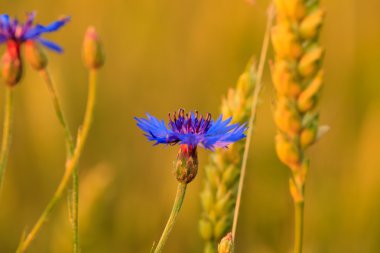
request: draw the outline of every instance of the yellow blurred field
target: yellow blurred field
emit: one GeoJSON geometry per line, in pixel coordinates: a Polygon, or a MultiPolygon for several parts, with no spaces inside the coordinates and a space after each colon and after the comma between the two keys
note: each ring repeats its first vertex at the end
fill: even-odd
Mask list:
{"type": "MultiPolygon", "coordinates": [[[[37,10],[37,21],[45,24],[63,15],[70,15],[73,20],[59,32],[46,36],[63,46],[65,52],[61,55],[49,52],[50,65],[67,118],[73,132],[82,121],[87,95],[87,71],[82,63],[81,50],[83,35],[88,25],[94,25],[103,40],[106,53],[106,63],[99,73],[99,90],[94,123],[80,163],[80,236],[82,252],[96,253],[113,252],[149,252],[153,242],[158,240],[171,208],[177,182],[172,174],[172,164],[177,152],[176,148],[154,147],[148,143],[136,126],[133,117],[149,112],[163,119],[167,119],[167,113],[182,108],[219,114],[221,99],[230,87],[234,87],[238,77],[252,54],[259,56],[265,26],[268,1],[257,0],[253,5],[243,0],[177,1],[120,0],[102,1],[63,1],[9,0],[0,2],[1,12],[22,18],[27,11],[37,10]]],[[[378,144],[380,140],[380,93],[379,84],[380,34],[378,9],[380,2],[374,0],[360,1],[331,1],[320,1],[327,14],[322,33],[321,43],[326,50],[324,65],[325,73],[325,85],[319,106],[322,124],[329,124],[331,131],[308,152],[312,162],[306,186],[304,253],[373,253],[380,252],[380,160],[378,144]]],[[[64,134],[56,118],[45,86],[35,72],[27,65],[22,81],[16,89],[15,106],[14,137],[0,201],[0,253],[14,252],[23,231],[31,227],[51,197],[64,171],[65,155],[64,134]]],[[[274,149],[275,126],[273,122],[273,103],[275,96],[268,65],[265,67],[263,91],[259,107],[244,189],[236,241],[237,252],[253,252],[266,253],[289,252],[292,246],[293,204],[288,192],[288,169],[279,162],[274,149]]],[[[204,173],[202,166],[207,162],[209,151],[200,150],[200,173],[189,186],[183,209],[164,252],[192,253],[202,252],[203,246],[198,233],[198,221],[201,209],[199,197],[204,173]]],[[[71,252],[71,234],[66,196],[60,203],[28,251],[32,253],[71,252]]],[[[1,84],[0,104],[2,109],[4,88],[1,84]]],[[[273,53],[271,49],[268,58],[273,60],[273,53]]]]}

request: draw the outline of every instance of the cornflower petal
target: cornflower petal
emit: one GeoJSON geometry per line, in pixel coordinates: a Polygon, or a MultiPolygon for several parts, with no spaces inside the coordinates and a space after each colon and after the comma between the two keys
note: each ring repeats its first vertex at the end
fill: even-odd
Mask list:
{"type": "Polygon", "coordinates": [[[172,117],[169,113],[170,120],[167,125],[163,120],[161,121],[147,113],[147,118],[135,118],[137,125],[145,134],[149,141],[155,141],[155,144],[173,144],[188,145],[194,147],[199,146],[207,149],[214,150],[219,147],[226,147],[230,144],[239,140],[245,137],[244,133],[246,129],[245,124],[241,125],[237,124],[230,124],[232,117],[224,120],[222,115],[215,121],[211,120],[211,115],[207,114],[205,118],[199,117],[198,112],[193,112],[186,114],[181,108],[178,113],[174,113],[172,117]]]}
{"type": "Polygon", "coordinates": [[[66,17],[57,21],[53,22],[46,26],[40,25],[33,25],[35,17],[35,12],[27,13],[27,18],[25,23],[21,23],[15,18],[13,19],[8,16],[10,15],[4,14],[0,15],[0,44],[4,43],[7,41],[12,41],[19,47],[24,43],[29,40],[33,40],[40,43],[44,46],[54,51],[59,53],[63,51],[61,47],[53,42],[41,38],[42,34],[51,32],[56,31],[66,24],[70,19],[70,17],[66,17]]]}
{"type": "Polygon", "coordinates": [[[40,39],[36,40],[44,46],[58,53],[62,53],[63,51],[62,47],[61,47],[57,44],[51,41],[45,39],[39,38],[40,39]]]}

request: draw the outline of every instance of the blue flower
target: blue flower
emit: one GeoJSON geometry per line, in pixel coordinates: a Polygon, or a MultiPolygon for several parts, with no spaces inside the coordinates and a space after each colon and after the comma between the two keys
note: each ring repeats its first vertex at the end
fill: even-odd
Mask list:
{"type": "Polygon", "coordinates": [[[230,124],[232,118],[230,118],[223,120],[222,114],[215,122],[209,113],[204,117],[196,111],[189,114],[185,114],[184,110],[180,109],[177,115],[176,111],[173,116],[169,115],[169,122],[166,126],[164,120],[159,121],[158,119],[148,113],[146,118],[135,118],[137,125],[145,134],[149,141],[155,141],[155,145],[160,144],[175,144],[186,145],[195,148],[198,146],[208,149],[213,150],[218,147],[226,147],[230,144],[244,138],[246,129],[245,124],[241,125],[237,124],[230,124]]]}
{"type": "Polygon", "coordinates": [[[0,14],[0,44],[6,43],[10,44],[15,47],[19,54],[19,47],[24,43],[28,41],[35,41],[52,50],[57,52],[61,52],[63,51],[61,47],[53,42],[52,42],[41,37],[44,33],[48,33],[56,31],[66,24],[70,20],[69,16],[54,22],[46,26],[40,25],[38,24],[34,25],[35,13],[33,12],[27,14],[27,19],[25,23],[20,23],[17,18],[12,19],[6,14],[0,14]]]}

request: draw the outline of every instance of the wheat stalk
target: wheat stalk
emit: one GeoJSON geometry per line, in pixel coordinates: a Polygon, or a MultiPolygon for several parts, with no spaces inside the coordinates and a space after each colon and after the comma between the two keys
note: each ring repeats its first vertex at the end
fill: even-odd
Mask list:
{"type": "MultiPolygon", "coordinates": [[[[216,253],[218,243],[227,233],[231,231],[238,189],[239,180],[244,150],[244,142],[238,142],[229,146],[229,149],[220,149],[210,155],[210,160],[208,164],[205,168],[205,176],[203,189],[201,195],[201,200],[203,211],[199,223],[200,234],[206,243],[204,253],[216,253]]],[[[227,95],[223,100],[221,110],[224,117],[227,118],[232,117],[235,123],[244,123],[248,121],[251,113],[252,98],[253,92],[256,82],[256,73],[255,64],[251,61],[244,72],[240,77],[235,89],[230,89],[227,95]]]]}
{"type": "Polygon", "coordinates": [[[290,192],[295,204],[295,233],[294,252],[298,253],[302,251],[303,218],[305,182],[310,160],[305,156],[306,149],[317,140],[318,130],[322,131],[326,128],[318,128],[319,114],[314,111],[322,88],[323,74],[321,67],[324,51],[318,42],[320,29],[322,24],[324,13],[319,7],[319,0],[275,0],[276,16],[276,22],[272,30],[272,42],[275,53],[275,60],[271,67],[272,71],[272,79],[277,93],[274,118],[278,131],[276,138],[276,149],[279,159],[290,168],[291,173],[290,184],[290,192]]]}

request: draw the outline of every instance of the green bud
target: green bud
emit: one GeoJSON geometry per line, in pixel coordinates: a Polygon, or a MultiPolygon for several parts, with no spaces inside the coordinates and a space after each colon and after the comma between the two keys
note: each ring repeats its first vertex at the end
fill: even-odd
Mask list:
{"type": "Polygon", "coordinates": [[[86,32],[83,44],[83,56],[84,62],[88,68],[93,69],[97,69],[101,67],[104,63],[105,59],[105,57],[103,49],[102,44],[96,31],[94,27],[89,27],[86,32]]]}
{"type": "Polygon", "coordinates": [[[22,76],[22,63],[20,58],[12,56],[12,54],[7,51],[6,51],[3,56],[1,61],[2,73],[2,77],[6,84],[10,86],[15,86],[20,80],[22,76]]]}
{"type": "Polygon", "coordinates": [[[46,67],[48,63],[48,59],[43,49],[40,44],[34,41],[30,40],[26,42],[25,47],[26,59],[31,66],[33,68],[38,71],[43,69],[46,68],[46,67]]]}
{"type": "Polygon", "coordinates": [[[181,145],[177,157],[175,164],[175,173],[176,177],[179,182],[187,184],[191,182],[195,177],[197,175],[198,167],[198,163],[197,152],[196,147],[194,147],[187,145],[181,145]]]}
{"type": "Polygon", "coordinates": [[[218,246],[218,253],[233,253],[234,251],[234,245],[233,240],[232,233],[228,233],[221,241],[218,246]]]}

